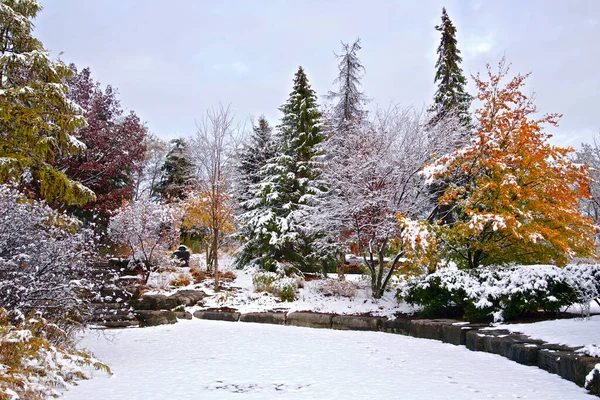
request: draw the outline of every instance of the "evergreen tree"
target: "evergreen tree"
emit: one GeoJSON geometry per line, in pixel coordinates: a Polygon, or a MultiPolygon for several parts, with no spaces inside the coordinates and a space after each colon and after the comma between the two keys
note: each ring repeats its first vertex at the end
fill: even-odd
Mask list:
{"type": "MultiPolygon", "coordinates": [[[[272,129],[265,117],[261,115],[253,129],[252,134],[246,143],[238,158],[237,169],[238,180],[237,195],[237,199],[240,204],[250,199],[253,195],[251,188],[262,180],[261,170],[276,153],[276,149],[272,133],[272,129]]],[[[242,205],[241,209],[247,211],[242,205]]]]}
{"type": "Polygon", "coordinates": [[[175,199],[183,199],[187,191],[191,188],[194,177],[194,167],[191,159],[189,146],[185,139],[181,138],[171,140],[172,147],[167,155],[164,163],[161,169],[162,177],[155,191],[163,200],[168,201],[175,199]]]}
{"type": "Polygon", "coordinates": [[[326,139],[322,129],[321,114],[318,108],[316,94],[309,84],[301,66],[295,76],[293,89],[288,100],[280,109],[283,114],[277,137],[278,155],[262,168],[263,179],[253,187],[255,197],[243,204],[251,210],[240,217],[250,233],[238,261],[241,265],[248,262],[254,254],[263,254],[263,265],[272,265],[276,262],[289,262],[304,270],[315,269],[311,245],[314,234],[306,224],[306,216],[313,210],[313,199],[323,191],[323,185],[319,180],[320,172],[317,146],[326,139]]]}
{"type": "Polygon", "coordinates": [[[466,92],[466,79],[460,66],[462,59],[460,56],[461,51],[457,48],[456,29],[452,22],[448,16],[445,8],[443,8],[442,17],[442,23],[434,28],[441,33],[441,39],[440,44],[437,50],[438,58],[436,65],[437,70],[434,81],[438,84],[438,88],[434,96],[434,103],[429,110],[435,114],[430,122],[434,124],[451,112],[456,113],[462,123],[466,126],[470,125],[470,119],[469,110],[472,100],[472,96],[466,92]]]}
{"type": "Polygon", "coordinates": [[[337,100],[333,111],[334,127],[339,130],[343,128],[349,121],[362,119],[364,115],[363,107],[368,100],[362,91],[359,90],[361,85],[360,80],[365,73],[365,69],[357,55],[358,50],[361,50],[360,37],[351,45],[342,42],[342,53],[336,56],[338,62],[339,76],[332,82],[338,86],[338,90],[328,92],[327,99],[337,100]]]}
{"type": "Polygon", "coordinates": [[[73,137],[74,132],[85,124],[79,107],[67,99],[67,86],[64,79],[73,73],[63,62],[51,60],[41,42],[33,36],[33,20],[41,9],[41,5],[35,0],[3,0],[0,4],[0,85],[0,182],[15,180],[33,194],[51,201],[61,201],[69,203],[84,203],[95,198],[93,192],[81,184],[70,179],[60,170],[54,166],[55,157],[76,152],[86,147],[73,137]]]}

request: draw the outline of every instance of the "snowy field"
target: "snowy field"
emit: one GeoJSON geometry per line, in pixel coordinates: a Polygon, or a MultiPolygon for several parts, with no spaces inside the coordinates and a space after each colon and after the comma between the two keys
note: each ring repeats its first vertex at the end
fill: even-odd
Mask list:
{"type": "Polygon", "coordinates": [[[82,343],[110,365],[115,373],[111,378],[97,371],[93,380],[82,382],[64,395],[66,400],[263,399],[481,399],[517,399],[571,400],[596,398],[574,384],[534,367],[523,366],[496,355],[470,351],[463,347],[433,341],[383,333],[322,330],[297,327],[198,320],[192,320],[161,327],[109,331],[108,340],[94,332],[89,332],[82,343]]]}

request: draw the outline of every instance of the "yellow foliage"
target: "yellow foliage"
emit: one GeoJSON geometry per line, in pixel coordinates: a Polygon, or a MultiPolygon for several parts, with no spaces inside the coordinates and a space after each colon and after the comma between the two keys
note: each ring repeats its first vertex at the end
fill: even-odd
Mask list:
{"type": "Polygon", "coordinates": [[[471,267],[489,264],[501,264],[509,262],[566,264],[571,257],[592,255],[594,227],[591,221],[579,212],[579,200],[589,196],[589,177],[586,166],[572,163],[568,156],[574,149],[555,146],[548,142],[549,134],[542,131],[543,124],[557,125],[560,114],[548,114],[536,120],[531,117],[537,110],[531,98],[522,93],[521,89],[527,76],[518,75],[503,86],[501,81],[509,72],[502,60],[498,74],[493,74],[488,65],[488,80],[474,77],[482,106],[476,112],[479,123],[477,134],[470,145],[439,161],[446,166],[444,173],[438,173],[437,177],[456,175],[460,171],[462,185],[450,185],[439,202],[454,205],[461,215],[457,223],[439,228],[444,243],[455,256],[455,261],[471,267]]]}

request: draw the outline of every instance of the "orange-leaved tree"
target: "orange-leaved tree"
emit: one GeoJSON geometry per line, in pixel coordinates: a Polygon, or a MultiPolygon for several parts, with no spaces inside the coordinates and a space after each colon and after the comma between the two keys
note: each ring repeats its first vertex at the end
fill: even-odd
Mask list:
{"type": "Polygon", "coordinates": [[[551,145],[548,141],[551,135],[543,131],[543,125],[557,125],[560,114],[547,114],[538,119],[533,118],[536,108],[531,98],[521,91],[527,76],[517,75],[503,86],[502,79],[507,77],[508,69],[503,58],[495,75],[487,65],[487,81],[477,75],[474,79],[478,89],[478,99],[483,103],[477,111],[478,129],[476,136],[470,144],[440,159],[424,170],[430,181],[457,174],[462,179],[447,188],[439,202],[451,206],[458,220],[454,223],[438,227],[440,243],[445,249],[447,258],[456,262],[462,267],[475,268],[482,265],[516,263],[548,263],[563,265],[573,256],[589,256],[594,253],[592,238],[595,229],[591,220],[583,216],[579,210],[579,200],[588,197],[590,180],[586,166],[572,163],[568,156],[574,149],[551,145]]]}

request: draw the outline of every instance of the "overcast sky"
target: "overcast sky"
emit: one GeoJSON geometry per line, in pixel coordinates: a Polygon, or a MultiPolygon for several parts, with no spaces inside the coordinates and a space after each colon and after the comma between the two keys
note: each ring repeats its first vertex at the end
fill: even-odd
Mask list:
{"type": "Polygon", "coordinates": [[[206,109],[220,102],[231,103],[240,120],[263,114],[275,125],[280,115],[277,108],[288,98],[294,74],[300,64],[320,97],[330,90],[337,72],[334,53],[340,50],[340,41],[351,42],[359,36],[362,40],[361,59],[367,71],[362,83],[366,94],[373,99],[371,106],[386,106],[391,102],[420,107],[429,105],[435,90],[433,79],[439,33],[433,28],[439,21],[443,5],[457,28],[458,45],[463,57],[462,67],[469,79],[469,89],[473,93],[471,74],[484,71],[486,62],[495,65],[505,53],[513,72],[533,72],[526,90],[535,94],[539,112],[558,112],[564,115],[560,127],[552,130],[554,144],[578,146],[600,129],[600,0],[576,1],[429,1],[339,0],[289,1],[99,0],[41,0],[44,7],[36,22],[36,34],[53,54],[82,68],[89,66],[95,79],[118,88],[123,106],[136,111],[152,132],[164,138],[190,135],[206,109]]]}

